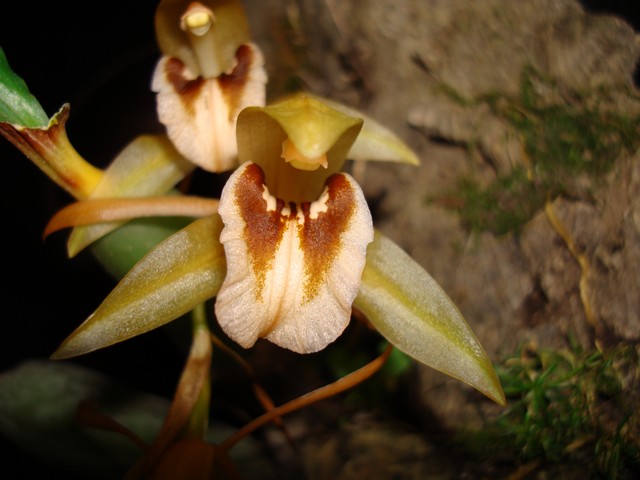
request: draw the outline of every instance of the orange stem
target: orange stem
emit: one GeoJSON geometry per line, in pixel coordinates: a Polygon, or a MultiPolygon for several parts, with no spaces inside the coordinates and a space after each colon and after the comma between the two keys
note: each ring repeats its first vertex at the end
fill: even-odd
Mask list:
{"type": "Polygon", "coordinates": [[[393,346],[389,344],[383,353],[378,357],[364,366],[330,384],[315,390],[271,410],[250,422],[229,437],[220,446],[224,449],[230,449],[237,443],[250,433],[277,418],[350,389],[369,378],[381,368],[388,358],[392,350],[393,346]]]}
{"type": "Polygon", "coordinates": [[[160,197],[119,198],[106,198],[85,200],[73,203],[63,208],[54,215],[46,226],[43,234],[44,238],[54,232],[64,228],[97,223],[130,220],[134,218],[157,216],[184,216],[201,217],[217,213],[218,200],[193,196],[162,196],[160,197]]]}
{"type": "MultiPolygon", "coordinates": [[[[251,366],[242,356],[225,344],[215,335],[211,334],[212,342],[235,360],[243,369],[251,381],[254,393],[259,402],[267,413],[276,408],[271,398],[264,388],[257,382],[251,366]]],[[[281,429],[290,444],[294,447],[294,444],[291,436],[287,430],[281,418],[278,417],[273,419],[274,424],[281,429]]]]}

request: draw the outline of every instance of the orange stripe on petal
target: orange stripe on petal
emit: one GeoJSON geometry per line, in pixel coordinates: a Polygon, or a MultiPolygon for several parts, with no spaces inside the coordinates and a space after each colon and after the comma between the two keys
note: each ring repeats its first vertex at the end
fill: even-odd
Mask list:
{"type": "Polygon", "coordinates": [[[227,260],[227,275],[216,300],[216,314],[224,332],[245,348],[252,346],[258,338],[263,337],[283,347],[299,353],[309,353],[323,349],[340,335],[349,322],[352,302],[358,290],[367,247],[373,238],[373,227],[369,210],[361,190],[352,178],[345,174],[336,174],[328,179],[323,195],[315,202],[298,205],[285,203],[270,196],[265,186],[262,170],[255,164],[247,162],[230,177],[222,194],[219,211],[225,225],[220,238],[224,246],[227,260]]]}
{"type": "Polygon", "coordinates": [[[217,200],[192,196],[188,197],[163,197],[120,198],[92,199],[73,203],[63,208],[54,215],[45,228],[43,235],[44,239],[52,233],[62,229],[76,226],[107,222],[123,221],[141,217],[164,216],[176,216],[199,217],[211,215],[217,212],[218,204],[217,200]]]}

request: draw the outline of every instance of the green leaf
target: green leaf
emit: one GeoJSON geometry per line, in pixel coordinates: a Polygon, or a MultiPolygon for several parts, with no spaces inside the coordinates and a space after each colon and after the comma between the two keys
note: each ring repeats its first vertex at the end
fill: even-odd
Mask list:
{"type": "Polygon", "coordinates": [[[30,92],[25,82],[11,69],[4,52],[0,47],[0,121],[31,128],[42,127],[46,127],[49,122],[48,117],[38,101],[30,92]]]}
{"type": "Polygon", "coordinates": [[[57,359],[73,357],[106,347],[152,330],[174,320],[217,294],[226,272],[224,251],[218,239],[222,228],[222,222],[218,214],[197,220],[170,237],[150,251],[121,281],[93,314],[69,336],[51,357],[57,359]]]}
{"type": "Polygon", "coordinates": [[[475,336],[453,302],[431,276],[399,247],[380,233],[376,232],[374,242],[369,246],[360,289],[353,305],[361,311],[383,336],[397,348],[424,364],[467,383],[501,405],[505,404],[504,393],[492,364],[475,336]]]}
{"type": "MultiPolygon", "coordinates": [[[[111,418],[133,432],[144,442],[151,445],[160,430],[170,405],[167,399],[118,384],[100,373],[69,362],[30,360],[0,375],[0,433],[32,456],[50,470],[45,478],[64,478],[65,473],[77,478],[88,478],[97,480],[123,478],[124,474],[143,452],[122,434],[79,424],[76,410],[82,401],[90,400],[96,406],[99,412],[111,418]]],[[[247,436],[230,451],[232,459],[242,473],[242,478],[276,478],[274,467],[264,455],[260,442],[247,436]]],[[[206,434],[206,441],[219,444],[235,432],[233,426],[213,421],[206,434]]]]}
{"type": "Polygon", "coordinates": [[[76,410],[81,401],[90,400],[99,404],[100,410],[122,424],[126,425],[147,443],[151,443],[159,430],[168,407],[168,402],[158,397],[140,393],[112,383],[98,373],[70,363],[47,361],[29,361],[0,376],[0,432],[20,447],[53,468],[66,470],[88,478],[103,479],[120,478],[129,465],[143,453],[131,441],[119,434],[83,427],[77,423],[76,410]]]}

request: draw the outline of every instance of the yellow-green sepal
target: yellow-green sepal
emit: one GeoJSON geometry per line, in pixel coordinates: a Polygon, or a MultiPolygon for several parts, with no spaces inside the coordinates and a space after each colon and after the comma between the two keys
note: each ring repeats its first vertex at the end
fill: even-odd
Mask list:
{"type": "Polygon", "coordinates": [[[453,302],[431,276],[397,245],[377,231],[374,240],[369,246],[360,288],[354,304],[386,339],[400,350],[422,363],[472,386],[497,403],[505,405],[505,396],[493,366],[481,345],[453,302]]]}
{"type": "Polygon", "coordinates": [[[52,355],[53,360],[74,357],[121,342],[169,323],[217,294],[226,272],[224,250],[218,240],[222,226],[222,222],[218,214],[195,221],[154,248],[133,267],[91,316],[72,333],[52,355]]]}

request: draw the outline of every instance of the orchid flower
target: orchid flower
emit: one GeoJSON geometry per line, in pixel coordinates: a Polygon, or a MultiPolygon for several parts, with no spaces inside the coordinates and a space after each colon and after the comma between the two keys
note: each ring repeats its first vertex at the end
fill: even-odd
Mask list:
{"type": "MultiPolygon", "coordinates": [[[[246,348],[262,336],[294,351],[310,352],[322,349],[340,335],[349,320],[351,309],[357,309],[395,346],[422,363],[442,371],[473,386],[497,402],[504,403],[504,395],[490,361],[455,305],[427,272],[380,232],[372,231],[368,210],[359,187],[351,177],[339,172],[350,152],[367,152],[366,144],[378,144],[392,154],[402,153],[401,142],[369,120],[362,121],[332,107],[314,96],[298,96],[267,107],[250,107],[239,116],[237,127],[240,167],[230,177],[221,199],[219,216],[215,199],[206,202],[188,197],[163,197],[158,208],[146,204],[139,213],[130,213],[140,199],[122,199],[127,214],[117,217],[104,202],[84,222],[124,220],[139,214],[146,216],[167,214],[169,206],[186,201],[185,215],[202,217],[157,245],[128,273],[94,313],[53,353],[53,358],[73,357],[126,340],[172,321],[208,299],[218,296],[215,309],[227,334],[246,348]],[[371,139],[361,144],[355,139],[361,129],[371,139]]],[[[42,146],[30,138],[53,138],[67,149],[72,148],[65,135],[52,135],[59,124],[31,127],[11,122],[20,120],[14,115],[5,115],[0,123],[0,131],[57,182],[89,207],[102,199],[87,198],[111,174],[93,168],[77,154],[60,155],[57,142],[42,146]]],[[[139,168],[134,184],[145,180],[162,185],[161,166],[177,165],[173,160],[161,161],[152,169],[139,168]]],[[[82,223],[74,218],[49,227],[47,232],[82,223]]],[[[127,175],[113,175],[113,190],[119,190],[127,175]]],[[[138,152],[155,152],[149,145],[138,152]]],[[[120,158],[129,159],[137,157],[123,154],[120,158]]],[[[411,155],[403,161],[413,163],[411,155]]]]}
{"type": "MultiPolygon", "coordinates": [[[[219,172],[233,169],[237,164],[236,119],[242,109],[251,105],[264,105],[267,79],[260,49],[250,41],[250,34],[242,3],[237,0],[211,0],[201,3],[182,0],[162,0],[156,9],[155,26],[158,44],[163,55],[157,64],[152,78],[152,89],[157,92],[157,111],[159,119],[166,127],[168,139],[161,135],[141,135],[124,148],[108,168],[105,176],[86,196],[91,200],[125,197],[146,197],[165,194],[197,166],[212,172],[219,172]]],[[[77,224],[68,239],[68,254],[73,257],[86,247],[122,225],[113,218],[97,223],[95,218],[85,226],[77,224]]],[[[183,215],[191,208],[192,202],[185,200],[179,210],[183,215]]],[[[147,201],[143,210],[150,213],[147,201]]],[[[156,197],[155,209],[161,208],[156,197]]]]}
{"type": "Polygon", "coordinates": [[[240,167],[230,176],[223,190],[218,208],[203,208],[202,217],[155,247],[128,273],[94,313],[63,342],[52,358],[66,358],[80,355],[133,337],[175,320],[209,298],[216,297],[215,311],[219,323],[229,337],[247,349],[260,337],[294,351],[304,353],[319,351],[338,338],[349,322],[353,307],[362,312],[378,331],[394,345],[417,360],[468,383],[497,402],[504,403],[503,393],[490,361],[455,305],[427,272],[383,234],[374,231],[365,198],[355,180],[341,170],[362,125],[362,120],[342,113],[314,97],[300,94],[268,106],[246,108],[238,117],[237,131],[240,167]]]}
{"type": "Polygon", "coordinates": [[[372,219],[361,189],[349,174],[339,173],[349,150],[362,126],[362,120],[346,116],[309,97],[300,96],[264,108],[252,107],[243,111],[239,119],[238,140],[240,157],[244,162],[229,179],[222,193],[219,210],[224,226],[219,238],[225,249],[227,273],[216,302],[216,315],[223,330],[244,348],[251,347],[260,336],[299,353],[309,353],[323,349],[340,335],[349,322],[352,304],[357,292],[368,246],[373,239],[372,219]]]}
{"type": "Polygon", "coordinates": [[[263,65],[263,57],[258,47],[252,43],[243,7],[239,0],[204,0],[200,2],[185,0],[162,0],[157,8],[155,25],[158,43],[163,54],[154,71],[151,88],[157,93],[157,110],[159,119],[166,127],[168,136],[181,154],[194,164],[208,171],[215,172],[230,170],[236,166],[237,150],[235,131],[236,120],[241,110],[249,106],[264,106],[267,78],[263,65]]]}
{"type": "MultiPolygon", "coordinates": [[[[140,135],[124,148],[109,166],[103,177],[95,171],[90,186],[86,187],[81,197],[70,191],[76,198],[92,200],[121,197],[142,197],[164,195],[197,166],[210,171],[219,172],[235,168],[237,160],[237,145],[235,133],[236,118],[242,109],[250,105],[264,105],[266,78],[261,51],[250,40],[249,29],[241,2],[235,0],[196,2],[180,0],[162,0],[156,10],[156,31],[158,44],[163,54],[153,73],[152,87],[157,93],[157,110],[160,121],[166,126],[168,139],[161,135],[140,135]]],[[[106,221],[77,226],[68,238],[68,253],[71,258],[92,243],[124,224],[111,218],[106,221]]],[[[93,168],[87,162],[78,159],[78,168],[93,168]]],[[[68,106],[65,106],[63,121],[68,115],[68,106]]],[[[86,176],[80,171],[80,179],[86,176]]]]}
{"type": "MultiPolygon", "coordinates": [[[[5,116],[0,109],[0,131],[53,180],[75,198],[81,200],[95,200],[111,198],[151,197],[165,195],[197,166],[217,172],[233,169],[237,163],[236,118],[242,109],[250,105],[264,105],[266,77],[261,52],[251,41],[242,2],[234,0],[191,2],[180,0],[162,0],[156,11],[156,30],[158,43],[163,54],[155,69],[151,87],[157,91],[157,108],[160,121],[166,125],[168,139],[162,135],[140,135],[122,150],[104,172],[89,163],[74,149],[67,136],[65,128],[70,109],[68,104],[49,120],[24,83],[7,68],[8,79],[3,83],[14,90],[1,92],[7,106],[5,116]],[[11,105],[12,99],[22,99],[20,105],[11,105]]],[[[123,225],[117,218],[98,218],[86,224],[77,223],[68,240],[68,253],[71,258],[92,243],[123,225]]],[[[151,214],[146,202],[146,215],[151,214]]],[[[3,53],[0,63],[7,61],[3,53]]]]}
{"type": "Polygon", "coordinates": [[[70,108],[67,104],[49,120],[21,80],[12,74],[0,49],[0,132],[77,201],[56,214],[45,229],[45,236],[63,228],[73,227],[67,247],[71,258],[87,246],[120,281],[98,308],[53,352],[52,360],[78,356],[121,342],[166,324],[189,312],[195,315],[192,347],[168,415],[154,443],[130,473],[132,479],[145,474],[165,475],[167,465],[179,468],[181,456],[196,465],[228,465],[227,451],[247,433],[302,406],[347,389],[378,371],[394,346],[421,363],[441,371],[472,386],[501,405],[506,399],[490,361],[456,306],[429,274],[388,238],[374,228],[365,196],[354,178],[343,170],[348,160],[382,160],[417,165],[418,159],[399,137],[359,111],[311,94],[298,94],[265,106],[266,77],[261,51],[252,42],[240,0],[161,0],[156,13],[157,40],[163,55],[154,70],[152,88],[157,94],[157,113],[168,135],[140,135],[124,148],[105,170],[97,169],[76,152],[64,131],[70,108]],[[242,347],[251,348],[260,338],[301,354],[323,351],[342,334],[354,315],[366,318],[390,345],[376,360],[331,385],[279,406],[265,405],[266,412],[216,447],[202,441],[209,405],[209,371],[213,340],[201,308],[213,298],[216,319],[225,334],[242,347]],[[212,172],[232,171],[219,199],[184,196],[172,188],[197,167],[212,172]],[[136,231],[135,218],[181,215],[184,225],[150,236],[148,230],[136,231]]]}

